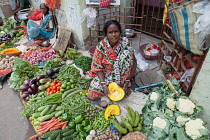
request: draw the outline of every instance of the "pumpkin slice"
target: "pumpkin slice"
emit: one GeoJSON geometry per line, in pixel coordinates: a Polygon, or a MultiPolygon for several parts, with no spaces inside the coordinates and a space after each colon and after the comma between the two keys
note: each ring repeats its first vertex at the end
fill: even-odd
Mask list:
{"type": "Polygon", "coordinates": [[[107,107],[105,111],[105,115],[104,113],[105,117],[105,119],[108,120],[108,117],[112,115],[120,115],[120,109],[118,105],[111,105],[107,107]]]}
{"type": "Polygon", "coordinates": [[[125,94],[124,90],[120,87],[116,84],[118,83],[112,82],[113,83],[109,84],[108,88],[110,93],[108,96],[112,101],[118,101],[124,98],[125,94]]]}

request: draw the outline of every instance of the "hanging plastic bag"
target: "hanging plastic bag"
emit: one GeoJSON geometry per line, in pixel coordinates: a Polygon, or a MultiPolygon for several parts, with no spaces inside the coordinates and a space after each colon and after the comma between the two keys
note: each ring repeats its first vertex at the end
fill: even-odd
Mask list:
{"type": "Polygon", "coordinates": [[[194,34],[198,34],[199,32],[199,36],[198,43],[199,47],[201,50],[205,50],[209,48],[210,46],[210,40],[209,42],[210,36],[210,20],[209,16],[210,10],[210,2],[206,1],[201,2],[203,3],[199,3],[193,6],[193,12],[200,14],[202,14],[195,23],[194,26],[194,34]]]}
{"type": "Polygon", "coordinates": [[[195,68],[190,68],[192,69],[188,69],[182,76],[180,80],[181,82],[185,82],[185,81],[189,83],[190,83],[191,79],[192,76],[195,70],[195,68]]]}
{"type": "Polygon", "coordinates": [[[85,9],[84,8],[82,15],[81,22],[83,22],[86,18],[87,20],[87,27],[93,29],[94,27],[95,25],[96,27],[96,20],[97,12],[94,8],[90,7],[89,7],[85,9]]]}

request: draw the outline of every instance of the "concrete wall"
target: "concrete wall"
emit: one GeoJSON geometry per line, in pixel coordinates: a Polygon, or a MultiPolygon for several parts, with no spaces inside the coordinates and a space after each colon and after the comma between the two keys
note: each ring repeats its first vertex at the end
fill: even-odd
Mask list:
{"type": "MultiPolygon", "coordinates": [[[[81,23],[80,21],[83,10],[86,8],[85,0],[61,0],[61,5],[60,10],[56,10],[56,14],[58,22],[60,26],[65,27],[71,30],[72,31],[71,40],[70,42],[76,45],[81,49],[85,50],[86,49],[90,47],[87,45],[87,41],[89,40],[89,30],[86,25],[86,21],[85,21],[81,23]]],[[[31,4],[34,9],[39,9],[39,4],[44,2],[46,0],[29,0],[31,4]]],[[[130,7],[131,3],[131,0],[127,0],[125,1],[121,1],[121,6],[126,7],[124,6],[130,7]]]]}
{"type": "Polygon", "coordinates": [[[204,110],[204,111],[200,116],[204,121],[207,125],[207,126],[210,131],[210,107],[209,109],[210,101],[210,53],[208,53],[202,67],[200,72],[196,80],[193,88],[190,95],[190,98],[197,103],[197,105],[203,106],[204,110]]]}

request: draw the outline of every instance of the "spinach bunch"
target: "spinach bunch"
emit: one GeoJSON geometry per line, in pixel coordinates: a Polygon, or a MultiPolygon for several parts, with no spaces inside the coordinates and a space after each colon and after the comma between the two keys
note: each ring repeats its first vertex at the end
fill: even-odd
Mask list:
{"type": "Polygon", "coordinates": [[[91,67],[92,59],[90,57],[84,56],[82,56],[78,58],[73,61],[73,64],[74,62],[76,66],[82,69],[84,73],[91,69],[91,67]]]}

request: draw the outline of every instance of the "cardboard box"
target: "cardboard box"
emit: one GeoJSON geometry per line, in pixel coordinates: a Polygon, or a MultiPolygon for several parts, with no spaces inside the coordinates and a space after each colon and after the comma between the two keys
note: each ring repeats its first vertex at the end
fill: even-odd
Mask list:
{"type": "Polygon", "coordinates": [[[71,31],[68,29],[64,28],[60,26],[58,26],[58,36],[55,41],[55,42],[52,47],[53,49],[58,51],[59,50],[65,51],[69,41],[71,35],[71,31]]]}
{"type": "Polygon", "coordinates": [[[14,14],[10,4],[8,3],[3,3],[1,4],[0,5],[0,17],[4,18],[8,18],[12,16],[14,15],[12,14],[14,14]]]}

